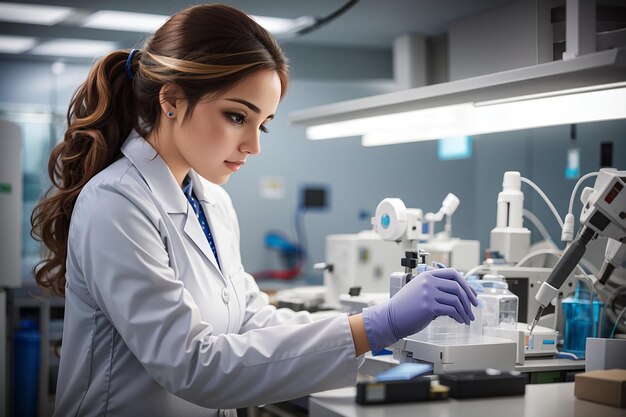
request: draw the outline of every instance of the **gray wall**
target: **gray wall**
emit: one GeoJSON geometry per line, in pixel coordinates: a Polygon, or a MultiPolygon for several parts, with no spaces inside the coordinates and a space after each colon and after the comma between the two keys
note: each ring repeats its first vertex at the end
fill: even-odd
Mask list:
{"type": "MultiPolygon", "coordinates": [[[[436,210],[447,193],[454,192],[462,202],[453,219],[453,234],[460,237],[481,239],[481,249],[487,248],[489,232],[495,223],[496,201],[504,171],[517,170],[540,185],[564,216],[574,181],[564,179],[567,149],[571,146],[568,126],[486,135],[474,137],[472,158],[464,160],[438,161],[436,141],[369,148],[362,147],[358,139],[311,141],[305,139],[304,128],[288,124],[288,115],[291,111],[321,104],[391,91],[394,87],[391,78],[390,51],[315,48],[308,54],[305,47],[288,47],[294,74],[292,86],[262,142],[262,154],[250,161],[242,171],[233,176],[226,186],[238,211],[242,230],[242,249],[245,267],[251,272],[277,266],[275,255],[263,247],[264,234],[269,230],[279,230],[295,238],[294,219],[299,191],[304,184],[327,185],[330,190],[330,209],[323,211],[305,213],[304,222],[310,256],[306,272],[313,274],[311,263],[324,260],[324,239],[328,234],[357,232],[370,227],[368,219],[359,218],[360,211],[372,213],[381,199],[391,196],[402,198],[408,207],[418,207],[428,211],[436,210]],[[259,180],[266,176],[283,178],[286,196],[278,201],[261,197],[259,180]]],[[[0,108],[9,109],[24,106],[50,107],[51,101],[64,113],[72,92],[88,71],[88,65],[68,64],[65,74],[56,80],[51,76],[49,63],[0,59],[0,108]],[[56,84],[56,92],[51,95],[51,86],[56,84]]],[[[614,166],[626,170],[626,120],[579,125],[576,146],[581,149],[581,173],[599,169],[599,142],[614,142],[614,166]]],[[[542,200],[525,185],[527,207],[542,220],[554,238],[559,239],[558,226],[542,200]]]]}

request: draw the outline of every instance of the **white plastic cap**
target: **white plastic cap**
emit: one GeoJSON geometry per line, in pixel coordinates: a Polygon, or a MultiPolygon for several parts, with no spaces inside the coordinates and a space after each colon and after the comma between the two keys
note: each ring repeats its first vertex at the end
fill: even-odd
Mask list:
{"type": "Polygon", "coordinates": [[[590,187],[585,187],[581,193],[580,198],[581,203],[582,201],[583,206],[586,204],[590,197],[593,193],[594,192],[594,188],[590,187]]]}
{"type": "Polygon", "coordinates": [[[562,230],[561,239],[564,242],[569,242],[573,241],[574,235],[574,227],[575,219],[573,213],[568,213],[565,218],[562,230]]]}
{"type": "Polygon", "coordinates": [[[503,181],[502,185],[504,190],[514,190],[518,191],[521,190],[521,176],[520,172],[516,171],[508,171],[504,173],[503,181]]]}
{"type": "Polygon", "coordinates": [[[459,206],[460,202],[459,198],[454,195],[455,194],[449,193],[448,194],[442,204],[442,208],[445,214],[449,216],[453,214],[459,206]]]}

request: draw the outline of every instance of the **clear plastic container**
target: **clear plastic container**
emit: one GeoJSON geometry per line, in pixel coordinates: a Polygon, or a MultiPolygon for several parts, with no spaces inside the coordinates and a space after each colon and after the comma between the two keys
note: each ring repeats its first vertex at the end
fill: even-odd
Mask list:
{"type": "Polygon", "coordinates": [[[440,316],[433,320],[426,328],[418,333],[430,341],[451,341],[468,340],[474,337],[482,335],[482,308],[478,308],[472,305],[472,313],[474,314],[475,320],[468,325],[462,323],[458,323],[455,319],[447,316],[440,316]]]}
{"type": "Polygon", "coordinates": [[[518,309],[519,297],[508,290],[508,284],[502,279],[496,278],[479,280],[484,291],[477,297],[484,302],[484,307],[482,313],[482,326],[516,329],[518,318],[518,309]]]}

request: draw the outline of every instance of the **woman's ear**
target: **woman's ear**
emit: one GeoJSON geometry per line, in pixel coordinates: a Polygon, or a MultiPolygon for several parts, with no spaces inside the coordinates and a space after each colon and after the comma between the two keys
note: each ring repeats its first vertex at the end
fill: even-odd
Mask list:
{"type": "Polygon", "coordinates": [[[159,94],[159,98],[160,106],[164,114],[169,118],[174,118],[183,109],[177,108],[177,103],[180,103],[182,96],[180,87],[173,84],[164,84],[161,88],[159,94]]]}

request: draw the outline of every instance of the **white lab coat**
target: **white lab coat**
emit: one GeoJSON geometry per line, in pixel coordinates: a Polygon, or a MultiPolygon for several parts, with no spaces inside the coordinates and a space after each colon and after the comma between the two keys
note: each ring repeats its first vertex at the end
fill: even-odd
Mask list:
{"type": "Polygon", "coordinates": [[[229,415],[226,409],[280,401],[355,383],[358,363],[346,315],[311,323],[309,314],[273,308],[241,263],[238,222],[231,201],[224,190],[191,172],[195,192],[204,209],[214,236],[221,267],[220,271],[206,238],[192,209],[167,166],[146,141],[133,132],[122,147],[124,156],[90,180],[80,193],[72,215],[68,247],[65,322],[55,412],[55,416],[202,416],[229,415]]]}

